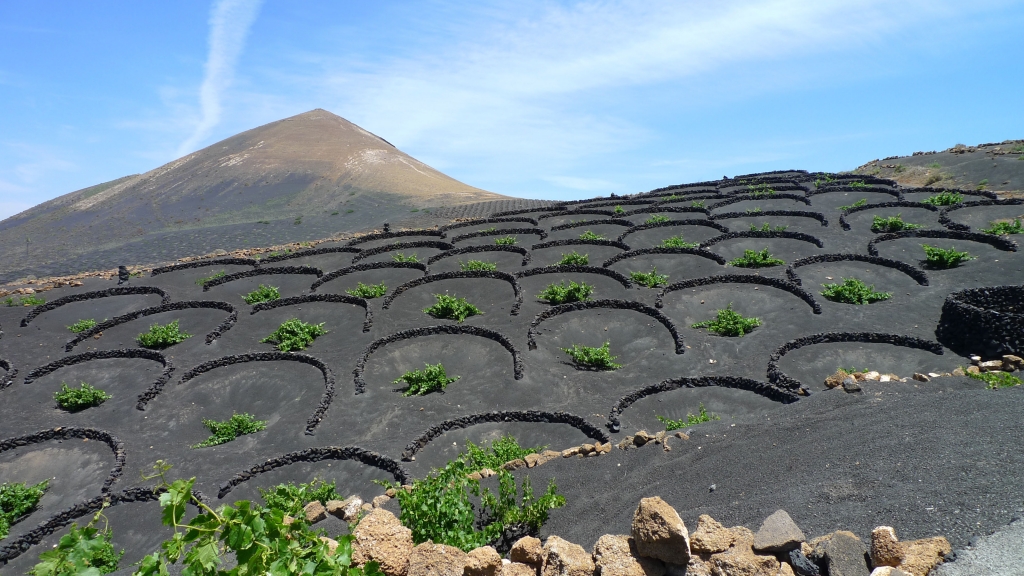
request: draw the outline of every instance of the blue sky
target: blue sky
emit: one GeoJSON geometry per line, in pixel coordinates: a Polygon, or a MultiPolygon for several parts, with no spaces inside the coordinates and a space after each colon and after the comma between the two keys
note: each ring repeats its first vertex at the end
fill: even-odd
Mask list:
{"type": "Polygon", "coordinates": [[[863,1],[792,0],[517,2],[374,2],[219,0],[177,2],[4,2],[0,12],[0,219],[61,194],[129,174],[143,172],[238,132],[319,106],[382,136],[406,152],[471,185],[513,196],[562,199],[641,191],[664,185],[774,169],[845,170],[883,156],[1024,137],[1023,2],[995,0],[863,1]]]}

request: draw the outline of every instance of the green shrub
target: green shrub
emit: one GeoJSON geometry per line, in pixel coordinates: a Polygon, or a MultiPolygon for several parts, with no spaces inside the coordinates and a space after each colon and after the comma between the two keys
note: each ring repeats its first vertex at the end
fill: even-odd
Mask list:
{"type": "Polygon", "coordinates": [[[747,214],[758,214],[762,212],[762,209],[759,207],[754,208],[746,209],[745,212],[747,214]]]}
{"type": "Polygon", "coordinates": [[[975,379],[980,380],[986,383],[988,389],[996,389],[1012,387],[1021,385],[1023,381],[1018,377],[1010,373],[998,371],[992,372],[986,372],[975,374],[965,370],[965,374],[969,377],[975,379]]]}
{"type": "Polygon", "coordinates": [[[404,384],[408,387],[403,392],[403,396],[417,396],[436,391],[443,391],[450,384],[461,378],[460,376],[448,377],[442,363],[434,365],[426,364],[424,370],[415,370],[407,372],[392,383],[397,384],[404,384]]]}
{"type": "Polygon", "coordinates": [[[948,249],[944,249],[924,244],[922,246],[926,254],[926,263],[936,268],[946,269],[956,267],[962,262],[977,258],[964,251],[957,251],[952,247],[948,249]]]}
{"type": "Polygon", "coordinates": [[[367,299],[377,298],[382,296],[386,293],[387,288],[384,282],[375,285],[373,284],[368,285],[358,281],[357,287],[351,289],[347,289],[345,292],[352,296],[367,299]]]}
{"type": "Polygon", "coordinates": [[[886,300],[892,297],[892,293],[886,292],[876,292],[873,285],[869,286],[859,279],[853,278],[843,278],[842,284],[836,283],[822,284],[824,290],[820,293],[830,300],[845,303],[861,305],[886,300]]]}
{"type": "Polygon", "coordinates": [[[871,228],[872,232],[894,232],[919,229],[924,227],[921,225],[904,222],[899,214],[895,216],[883,218],[877,215],[873,217],[873,222],[871,228]]]}
{"type": "Polygon", "coordinates": [[[663,240],[661,246],[668,248],[699,248],[700,244],[696,242],[686,242],[681,234],[674,236],[672,236],[663,240]]]}
{"type": "Polygon", "coordinates": [[[24,483],[0,483],[0,541],[8,536],[10,527],[24,516],[35,509],[39,501],[48,487],[48,479],[37,484],[29,486],[24,483]]]}
{"type": "Polygon", "coordinates": [[[988,184],[988,179],[984,179],[979,182],[979,183],[977,187],[977,190],[983,190],[988,184]]]}
{"type": "Polygon", "coordinates": [[[487,447],[479,447],[471,441],[467,441],[467,450],[466,465],[472,471],[477,471],[485,469],[499,470],[505,463],[520,459],[524,459],[527,455],[541,452],[546,446],[526,448],[520,446],[517,439],[510,435],[504,435],[499,439],[495,440],[487,447]]]}
{"type": "Polygon", "coordinates": [[[93,319],[82,319],[77,321],[71,325],[66,327],[72,332],[75,333],[80,333],[89,330],[93,328],[97,325],[97,321],[93,319]]]}
{"type": "Polygon", "coordinates": [[[663,215],[658,214],[654,214],[647,219],[644,223],[647,224],[655,224],[667,222],[671,219],[663,215]]]}
{"type": "Polygon", "coordinates": [[[509,246],[517,244],[517,237],[513,235],[506,235],[508,236],[500,237],[495,239],[495,245],[505,245],[509,246]]]}
{"type": "Polygon", "coordinates": [[[682,198],[682,197],[675,194],[672,194],[667,197],[663,200],[667,202],[677,200],[682,198]]]}
{"type": "Polygon", "coordinates": [[[575,344],[569,348],[559,348],[569,356],[577,368],[582,368],[604,370],[613,370],[623,366],[612,361],[618,357],[610,355],[610,343],[606,342],[600,347],[591,347],[575,344]]]}
{"type": "Polygon", "coordinates": [[[183,341],[193,336],[179,330],[179,321],[175,320],[163,326],[156,323],[152,324],[148,331],[140,334],[136,338],[137,343],[143,347],[156,349],[165,348],[183,341]]]}
{"type": "Polygon", "coordinates": [[[849,210],[853,208],[861,207],[867,205],[867,199],[860,199],[852,204],[844,206],[839,206],[839,210],[844,211],[849,210]]]}
{"type": "Polygon", "coordinates": [[[936,169],[941,168],[941,164],[937,162],[934,162],[930,164],[927,166],[930,168],[936,169]]]}
{"type": "Polygon", "coordinates": [[[76,389],[68,386],[66,382],[62,382],[61,389],[54,394],[54,399],[59,407],[69,412],[76,412],[99,405],[113,397],[104,391],[94,387],[84,382],[80,382],[80,387],[76,389]]]}
{"type": "Polygon", "coordinates": [[[935,195],[933,195],[921,201],[924,203],[936,206],[948,206],[963,202],[963,196],[961,193],[953,191],[944,191],[935,195]]]}
{"type": "Polygon", "coordinates": [[[748,188],[752,197],[755,198],[761,198],[773,196],[777,192],[766,183],[755,185],[749,185],[748,188]]]}
{"type": "Polygon", "coordinates": [[[435,294],[436,303],[422,311],[436,318],[455,320],[461,324],[467,317],[483,314],[481,310],[468,302],[465,298],[461,298],[444,294],[435,294]]]}
{"type": "Polygon", "coordinates": [[[1020,219],[1015,219],[1010,222],[990,222],[989,228],[980,230],[984,233],[998,235],[1019,234],[1024,233],[1024,228],[1020,219]]]}
{"type": "Polygon", "coordinates": [[[850,187],[855,188],[866,188],[867,185],[862,181],[854,181],[849,184],[850,187]]]}
{"type": "Polygon", "coordinates": [[[275,344],[280,351],[285,352],[296,350],[302,350],[313,343],[316,338],[329,332],[323,328],[324,323],[316,324],[305,323],[296,318],[292,318],[282,323],[277,330],[259,342],[275,344]]]}
{"type": "Polygon", "coordinates": [[[750,224],[750,231],[769,232],[773,231],[778,232],[785,231],[789,226],[781,225],[773,227],[768,223],[764,223],[760,228],[755,224],[750,224]]]}
{"type": "Polygon", "coordinates": [[[895,174],[899,174],[905,171],[905,167],[901,164],[897,164],[894,168],[893,171],[895,174]]]}
{"type": "Polygon", "coordinates": [[[750,250],[744,250],[744,255],[728,262],[728,265],[739,267],[751,268],[768,267],[776,266],[786,264],[783,260],[775,258],[769,253],[768,247],[760,251],[750,250]]]}
{"type": "Polygon", "coordinates": [[[17,298],[9,297],[3,301],[4,305],[9,307],[22,306],[38,306],[45,303],[45,299],[32,295],[24,295],[17,298]]]}
{"type": "Polygon", "coordinates": [[[642,286],[653,289],[661,285],[667,284],[668,276],[666,275],[657,274],[656,267],[652,267],[652,272],[630,272],[630,280],[642,286]]]}
{"type": "Polygon", "coordinates": [[[201,422],[210,430],[211,436],[206,440],[190,447],[194,449],[215,446],[229,442],[240,436],[254,433],[266,429],[266,421],[256,420],[254,416],[246,413],[239,414],[235,413],[227,421],[217,421],[210,419],[205,419],[201,422]]]}
{"type": "Polygon", "coordinates": [[[672,431],[685,428],[699,424],[716,420],[720,420],[720,416],[716,414],[707,412],[702,402],[700,404],[700,410],[698,415],[688,413],[686,419],[670,419],[656,414],[656,418],[665,425],[665,431],[672,431]]]}
{"type": "Polygon", "coordinates": [[[350,214],[355,212],[355,210],[353,209],[347,209],[345,212],[345,214],[350,214]]]}
{"type": "Polygon", "coordinates": [[[337,215],[339,215],[339,211],[332,211],[330,215],[332,216],[337,215]]]}
{"type": "Polygon", "coordinates": [[[589,258],[587,254],[580,254],[574,250],[568,254],[561,254],[561,258],[557,265],[563,265],[586,266],[589,264],[589,258]]]}
{"type": "Polygon", "coordinates": [[[290,516],[297,517],[303,515],[303,509],[306,504],[315,501],[325,505],[329,500],[341,500],[342,498],[336,490],[336,481],[326,482],[315,478],[312,482],[296,484],[292,482],[280,484],[270,489],[259,488],[260,495],[268,508],[281,511],[290,516]]]}
{"type": "Polygon", "coordinates": [[[582,240],[605,240],[604,236],[597,234],[589,230],[588,230],[578,236],[582,240]]]}
{"type": "Polygon", "coordinates": [[[408,255],[401,253],[397,253],[392,255],[393,261],[400,262],[405,262],[418,263],[419,261],[418,257],[415,253],[408,255]]]}
{"type": "Polygon", "coordinates": [[[246,303],[251,305],[276,300],[280,298],[279,288],[260,284],[257,289],[245,295],[243,298],[246,303]]]}
{"type": "Polygon", "coordinates": [[[620,205],[616,205],[614,208],[613,213],[616,215],[621,215],[625,213],[625,211],[620,205]]]}
{"type": "Polygon", "coordinates": [[[691,203],[691,207],[700,208],[706,208],[704,199],[699,201],[692,201],[691,203]]]}
{"type": "MultiPolygon", "coordinates": [[[[200,278],[195,281],[196,284],[200,286],[204,286],[208,283],[216,279],[226,276],[226,271],[222,270],[207,277],[200,278]]],[[[275,255],[274,253],[270,253],[271,256],[275,255]]]]}
{"type": "Polygon", "coordinates": [[[460,262],[460,267],[462,271],[496,271],[498,266],[494,263],[477,260],[471,260],[464,263],[460,262]]]}
{"type": "Polygon", "coordinates": [[[564,280],[557,284],[553,283],[548,285],[541,294],[537,295],[537,299],[547,300],[549,304],[556,305],[565,303],[585,301],[589,299],[595,288],[585,283],[577,283],[571,280],[567,286],[564,280]]]}
{"type": "Polygon", "coordinates": [[[117,571],[119,562],[124,554],[124,550],[117,554],[111,542],[112,533],[108,526],[101,531],[93,527],[102,516],[102,508],[85,527],[79,528],[77,523],[73,523],[68,533],[61,537],[55,548],[41,553],[37,564],[27,573],[31,576],[73,576],[77,575],[88,576],[107,574],[117,571]]]}
{"type": "Polygon", "coordinates": [[[692,324],[690,328],[705,328],[722,336],[737,337],[743,336],[762,324],[761,320],[757,318],[747,318],[736,312],[732,308],[731,302],[726,309],[716,310],[716,318],[692,324]]]}

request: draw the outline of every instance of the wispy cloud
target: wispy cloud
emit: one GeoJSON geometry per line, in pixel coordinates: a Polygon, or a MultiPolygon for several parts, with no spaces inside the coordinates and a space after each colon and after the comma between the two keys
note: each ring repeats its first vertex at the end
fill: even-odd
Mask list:
{"type": "Polygon", "coordinates": [[[220,122],[222,110],[222,99],[233,79],[236,66],[244,48],[246,37],[251,26],[258,14],[262,0],[219,0],[213,6],[210,18],[209,52],[205,66],[204,77],[200,90],[200,118],[191,135],[178,147],[178,155],[181,156],[193,151],[203,140],[209,136],[213,128],[220,122]]]}

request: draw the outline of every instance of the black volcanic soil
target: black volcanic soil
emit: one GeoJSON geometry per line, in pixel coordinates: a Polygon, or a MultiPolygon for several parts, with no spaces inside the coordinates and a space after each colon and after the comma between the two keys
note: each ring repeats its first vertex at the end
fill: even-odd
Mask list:
{"type": "MultiPolygon", "coordinates": [[[[484,278],[447,279],[408,289],[382,310],[382,299],[371,300],[372,329],[363,333],[364,308],[350,303],[309,302],[253,313],[240,296],[260,283],[281,287],[283,297],[308,294],[314,275],[270,275],[236,280],[204,291],[194,282],[221,268],[206,267],[132,279],[131,286],[160,286],[172,301],[217,300],[236,306],[238,320],[208,345],[204,337],[228,316],[222,309],[163,312],[120,324],[64,353],[68,325],[82,318],[105,319],[160,303],[157,296],[119,296],[66,304],[19,326],[29,307],[0,307],[0,357],[19,371],[12,384],[0,392],[0,441],[62,426],[101,429],[126,442],[126,464],[111,493],[146,484],[140,477],[159,458],[174,464],[172,476],[197,476],[199,490],[215,503],[257,497],[257,487],[318,477],[338,480],[339,491],[372,498],[384,490],[373,482],[391,474],[351,459],[296,463],[257,475],[217,500],[218,492],[235,474],[270,459],[307,448],[357,446],[399,460],[405,447],[429,428],[451,418],[495,410],[569,411],[607,432],[608,413],[622,396],[670,378],[736,375],[764,382],[771,354],[789,340],[824,332],[880,332],[934,340],[944,298],[956,289],[1024,283],[1024,255],[977,242],[910,238],[878,244],[880,255],[921,267],[922,242],[968,250],[978,258],[951,270],[927,270],[927,287],[891,267],[852,261],[812,264],[794,269],[820,306],[821,314],[790,291],[760,284],[719,283],[667,293],[659,310],[676,328],[685,348],[677,355],[671,332],[650,314],[607,307],[563,313],[538,323],[535,350],[528,349],[529,324],[549,306],[535,297],[549,281],[585,280],[597,287],[593,298],[655,303],[659,290],[625,286],[594,273],[550,273],[520,278],[524,303],[513,316],[514,292],[507,281],[484,278]],[[67,356],[135,346],[132,338],[154,322],[177,319],[193,337],[160,353],[175,367],[162,391],[140,412],[135,403],[164,370],[155,360],[121,358],[82,361],[24,383],[32,370],[67,356]],[[182,383],[182,374],[206,361],[275,349],[258,341],[291,317],[324,323],[329,332],[302,353],[325,363],[327,374],[311,364],[288,360],[252,361],[217,367],[182,383]],[[364,358],[365,391],[358,395],[353,371],[371,342],[407,330],[454,323],[423,314],[437,292],[465,296],[485,312],[462,323],[504,335],[515,350],[481,334],[429,334],[387,343],[364,358]],[[188,448],[208,435],[201,420],[227,418],[233,412],[250,412],[269,423],[266,430],[211,449],[188,448]],[[392,383],[402,372],[439,362],[460,379],[444,393],[405,399],[392,383]],[[895,295],[887,301],[861,307],[835,303],[820,297],[820,284],[855,276],[895,295]],[[70,415],[53,407],[52,395],[62,382],[96,384],[115,396],[101,406],[70,415]],[[689,326],[728,305],[765,323],[743,338],[723,338],[689,326]],[[575,343],[596,346],[608,341],[622,368],[612,372],[577,371],[558,349],[575,343]],[[333,380],[333,399],[311,436],[304,432],[333,380]],[[516,379],[515,355],[522,359],[522,379],[516,379]]],[[[915,372],[947,372],[970,361],[945,348],[943,354],[895,345],[853,342],[810,345],[785,353],[778,367],[811,393],[788,405],[753,392],[716,386],[664,392],[639,400],[623,411],[614,443],[640,429],[659,430],[657,415],[680,419],[702,404],[722,419],[689,429],[690,440],[670,440],[670,453],[655,445],[593,458],[559,459],[524,472],[538,488],[554,477],[567,502],[542,530],[590,548],[602,533],[625,533],[639,498],[659,494],[677,509],[690,528],[704,512],[727,524],[756,528],[769,513],[785,508],[809,537],[845,528],[867,538],[874,525],[893,525],[903,540],[942,534],[961,547],[973,536],[1001,528],[1024,510],[1024,387],[989,391],[978,380],[950,377],[924,382],[867,383],[860,395],[825,389],[822,380],[839,366],[874,369],[909,377],[915,372]]],[[[3,547],[70,505],[99,495],[116,459],[105,443],[74,438],[39,442],[0,452],[0,477],[7,482],[53,479],[39,510],[15,526],[3,547]]],[[[862,211],[843,232],[837,207],[852,200],[845,194],[820,194],[790,208],[825,213],[829,227],[809,218],[758,216],[715,220],[738,233],[754,224],[787,225],[821,240],[824,247],[789,238],[736,238],[708,245],[708,251],[730,258],[766,246],[787,261],[819,254],[867,254],[870,220],[862,211]]],[[[466,444],[513,433],[527,444],[562,449],[588,441],[585,432],[566,424],[509,422],[477,425],[441,434],[401,467],[415,478],[449,459],[466,444]]],[[[785,279],[785,267],[743,270],[691,254],[637,255],[609,266],[623,274],[655,267],[673,282],[726,273],[785,279]]],[[[128,549],[123,567],[153,550],[163,535],[155,503],[118,504],[108,511],[116,545],[128,549]]],[[[486,252],[438,260],[431,273],[455,270],[459,259],[494,260],[509,274],[552,263],[571,248],[590,255],[593,267],[622,250],[614,247],[579,245],[538,249],[526,268],[518,254],[486,252]]],[[[417,269],[380,268],[342,276],[315,291],[340,294],[357,282],[385,282],[389,289],[424,275],[417,269]]],[[[688,241],[706,241],[719,234],[710,228],[690,225],[638,231],[623,238],[634,251],[681,232],[688,241]]],[[[3,573],[22,573],[67,530],[62,528],[11,561],[3,573]]],[[[267,265],[322,266],[324,273],[349,265],[352,254],[327,254],[267,265]]],[[[82,286],[44,292],[45,299],[111,287],[116,283],[92,278],[82,286]]],[[[952,214],[974,226],[973,212],[1000,215],[991,207],[967,207],[952,214]]],[[[917,221],[938,230],[937,214],[923,211],[917,221]]],[[[701,214],[665,213],[678,220],[706,217],[701,214]]],[[[539,220],[545,230],[564,222],[539,220]]]]}

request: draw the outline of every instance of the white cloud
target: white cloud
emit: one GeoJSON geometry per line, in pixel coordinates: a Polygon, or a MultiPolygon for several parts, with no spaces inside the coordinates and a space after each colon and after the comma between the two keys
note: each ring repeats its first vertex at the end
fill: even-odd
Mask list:
{"type": "Polygon", "coordinates": [[[209,136],[212,130],[221,120],[223,96],[233,80],[235,69],[244,47],[246,36],[260,9],[261,0],[219,0],[213,7],[210,19],[209,51],[199,96],[201,114],[199,120],[192,133],[178,148],[178,157],[194,151],[196,146],[209,136]]]}

